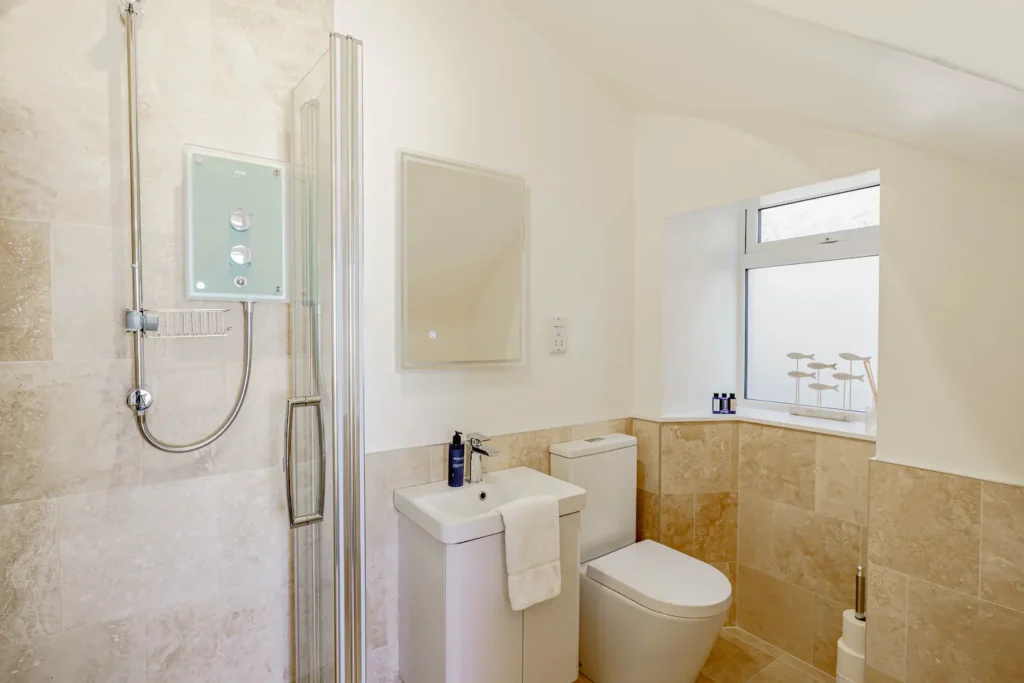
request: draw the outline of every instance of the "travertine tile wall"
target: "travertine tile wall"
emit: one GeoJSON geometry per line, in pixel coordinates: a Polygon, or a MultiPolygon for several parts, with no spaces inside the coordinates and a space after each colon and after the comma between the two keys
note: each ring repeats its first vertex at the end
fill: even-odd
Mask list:
{"type": "Polygon", "coordinates": [[[875,451],[874,442],[744,423],[739,425],[738,626],[827,673],[835,674],[836,643],[841,635],[842,611],[854,606],[856,567],[861,564],[867,517],[868,464],[875,451]]]}
{"type": "Polygon", "coordinates": [[[1024,680],[1024,537],[1024,488],[875,461],[870,466],[868,629],[868,680],[874,682],[937,683],[967,681],[1009,683],[1024,680]]]}
{"type": "MultiPolygon", "coordinates": [[[[397,514],[392,498],[395,489],[446,479],[446,444],[441,444],[387,452],[368,454],[365,462],[366,576],[366,617],[367,683],[398,683],[398,606],[397,565],[398,556],[397,529],[397,514]]],[[[494,438],[488,445],[501,452],[499,456],[483,459],[485,472],[523,466],[549,473],[549,448],[551,444],[610,433],[631,433],[631,419],[619,419],[609,421],[506,435],[494,438]]]]}
{"type": "MultiPolygon", "coordinates": [[[[289,542],[279,464],[283,407],[288,385],[287,306],[256,306],[255,365],[248,400],[235,427],[220,442],[194,455],[167,455],[143,446],[123,401],[132,381],[130,349],[119,318],[130,303],[127,205],[124,32],[115,2],[104,0],[19,0],[0,9],[0,364],[0,679],[14,682],[281,681],[290,667],[289,542]]],[[[183,307],[182,144],[198,144],[285,159],[290,89],[323,51],[332,18],[327,0],[177,0],[146,3],[138,31],[145,291],[148,308],[183,307]]],[[[177,443],[199,437],[217,425],[230,407],[241,371],[241,338],[236,334],[226,339],[147,342],[148,381],[157,399],[150,420],[157,435],[177,443]]],[[[231,314],[236,331],[241,320],[236,309],[231,314]]]]}
{"type": "Polygon", "coordinates": [[[874,454],[874,443],[793,430],[734,422],[660,424],[634,419],[633,427],[641,454],[641,470],[657,470],[659,474],[645,477],[638,498],[638,538],[651,538],[718,567],[734,585],[734,600],[728,621],[833,675],[842,610],[853,606],[854,573],[860,558],[867,516],[868,461],[874,454]]]}

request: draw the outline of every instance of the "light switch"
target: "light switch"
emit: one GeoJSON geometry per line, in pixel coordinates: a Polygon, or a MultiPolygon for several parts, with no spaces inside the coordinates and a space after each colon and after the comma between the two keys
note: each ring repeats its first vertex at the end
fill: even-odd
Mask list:
{"type": "Polygon", "coordinates": [[[567,325],[566,318],[562,317],[553,317],[549,319],[549,352],[552,354],[562,354],[567,352],[568,348],[567,325]]]}

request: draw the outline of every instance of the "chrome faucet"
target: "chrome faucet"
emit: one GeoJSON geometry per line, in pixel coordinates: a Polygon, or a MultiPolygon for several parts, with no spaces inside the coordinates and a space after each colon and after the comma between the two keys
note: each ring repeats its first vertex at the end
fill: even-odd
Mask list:
{"type": "Polygon", "coordinates": [[[490,457],[494,457],[500,454],[499,450],[491,448],[486,449],[482,447],[484,443],[490,441],[490,437],[485,436],[479,433],[474,432],[468,434],[466,438],[470,451],[470,456],[467,462],[465,476],[468,483],[481,483],[483,474],[482,467],[481,456],[490,457]]]}

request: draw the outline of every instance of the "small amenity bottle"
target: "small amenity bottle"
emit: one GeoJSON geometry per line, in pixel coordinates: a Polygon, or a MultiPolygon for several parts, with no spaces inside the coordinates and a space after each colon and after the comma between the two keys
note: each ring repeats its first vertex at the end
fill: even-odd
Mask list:
{"type": "Polygon", "coordinates": [[[461,487],[464,483],[465,455],[465,447],[462,441],[462,437],[461,432],[456,431],[448,450],[448,485],[451,487],[461,487]]]}
{"type": "Polygon", "coordinates": [[[730,414],[735,414],[737,406],[737,399],[735,393],[730,393],[728,397],[728,408],[727,412],[730,414]]]}
{"type": "Polygon", "coordinates": [[[720,414],[722,411],[722,404],[721,397],[719,393],[715,393],[713,398],[712,409],[712,414],[720,414]]]}

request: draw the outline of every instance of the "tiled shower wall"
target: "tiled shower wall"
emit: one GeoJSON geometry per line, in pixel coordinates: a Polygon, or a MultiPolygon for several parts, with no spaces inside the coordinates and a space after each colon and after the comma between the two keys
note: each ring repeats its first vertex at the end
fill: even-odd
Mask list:
{"type": "Polygon", "coordinates": [[[871,462],[867,660],[869,683],[939,683],[967,681],[1010,683],[1024,679],[1024,488],[875,461],[871,462]]]}
{"type": "MultiPolygon", "coordinates": [[[[367,683],[398,683],[398,605],[397,564],[398,558],[397,515],[392,499],[395,489],[446,479],[446,445],[442,444],[401,450],[367,454],[365,468],[366,570],[366,613],[367,683]]],[[[483,459],[484,472],[524,466],[549,474],[549,448],[551,444],[611,433],[630,433],[630,419],[618,419],[609,421],[500,436],[492,439],[488,446],[499,451],[501,455],[483,459]]]]}
{"type": "Polygon", "coordinates": [[[633,424],[645,472],[638,497],[639,536],[654,539],[718,567],[734,584],[734,601],[728,622],[833,675],[842,611],[853,606],[855,568],[861,561],[867,514],[868,461],[874,454],[874,443],[747,423],[725,422],[661,424],[634,419],[633,424]]]}
{"type": "MultiPolygon", "coordinates": [[[[254,372],[247,402],[237,423],[221,441],[193,455],[168,455],[142,445],[124,401],[132,381],[129,338],[123,331],[120,312],[130,305],[124,29],[112,0],[16,0],[0,7],[0,347],[0,679],[13,682],[276,681],[287,679],[290,654],[289,581],[290,553],[279,462],[288,373],[287,306],[257,304],[254,372]]],[[[285,159],[290,89],[326,47],[331,5],[323,0],[155,0],[144,3],[138,31],[145,293],[149,308],[196,306],[183,300],[182,144],[191,143],[285,159]]],[[[150,420],[155,434],[174,443],[195,439],[215,428],[231,406],[241,371],[240,314],[230,303],[235,335],[213,340],[146,341],[148,381],[156,397],[150,420]]]]}

